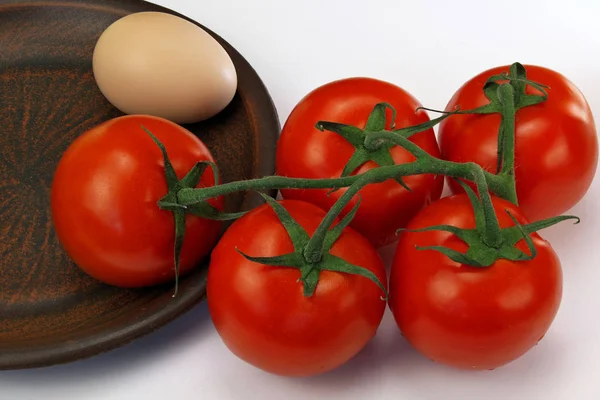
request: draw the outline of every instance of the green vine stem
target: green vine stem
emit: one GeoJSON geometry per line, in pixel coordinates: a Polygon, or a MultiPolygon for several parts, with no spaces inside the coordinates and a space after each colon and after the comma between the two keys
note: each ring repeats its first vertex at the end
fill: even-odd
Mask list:
{"type": "Polygon", "coordinates": [[[499,140],[502,144],[499,147],[498,161],[500,168],[499,175],[507,178],[506,181],[510,191],[510,195],[508,200],[518,205],[518,199],[516,191],[515,168],[515,125],[516,111],[514,95],[514,90],[511,85],[504,84],[499,86],[498,93],[501,105],[501,116],[502,120],[500,129],[499,140]]]}
{"type": "MultiPolygon", "coordinates": [[[[515,63],[511,66],[509,74],[501,74],[490,77],[482,89],[490,103],[471,110],[457,110],[446,112],[423,107],[418,108],[445,114],[441,117],[425,123],[390,131],[373,129],[385,126],[385,121],[377,120],[385,117],[383,110],[389,107],[394,115],[395,110],[389,103],[380,103],[375,105],[364,130],[356,127],[329,121],[318,121],[315,126],[321,130],[328,130],[339,134],[355,146],[357,150],[349,162],[340,178],[317,179],[292,178],[276,176],[233,182],[211,187],[199,189],[184,188],[178,192],[179,204],[188,205],[203,202],[210,198],[246,190],[291,189],[336,189],[352,185],[359,178],[355,176],[344,176],[357,166],[356,161],[360,155],[361,161],[373,159],[383,168],[394,167],[385,156],[385,152],[389,151],[389,147],[382,147],[382,142],[377,140],[363,142],[358,139],[378,134],[387,135],[387,139],[411,152],[416,157],[432,157],[407,138],[416,133],[433,127],[444,119],[455,114],[483,114],[500,113],[502,120],[498,137],[498,171],[497,175],[484,170],[486,183],[491,191],[496,195],[517,204],[515,173],[515,121],[518,110],[525,107],[541,103],[547,99],[546,86],[527,79],[525,69],[520,63],[515,63]],[[534,87],[540,94],[526,94],[526,85],[534,87]],[[393,137],[407,139],[402,141],[394,141],[393,137]]],[[[400,170],[398,175],[390,177],[402,183],[401,177],[415,174],[428,173],[428,171],[411,172],[400,170]]],[[[465,175],[457,177],[469,180],[465,175]]]]}
{"type": "MultiPolygon", "coordinates": [[[[577,219],[571,216],[559,217],[522,226],[511,216],[516,225],[511,228],[501,229],[492,202],[490,191],[496,195],[517,204],[515,173],[515,128],[516,114],[520,108],[541,103],[547,99],[546,86],[527,80],[525,68],[517,62],[510,67],[510,73],[495,75],[489,78],[483,88],[489,103],[473,110],[444,112],[443,116],[425,123],[400,129],[386,130],[386,109],[391,109],[393,116],[397,111],[388,103],[376,103],[364,129],[334,122],[317,121],[316,128],[337,133],[350,142],[356,149],[340,177],[323,179],[310,179],[273,176],[233,182],[202,188],[195,188],[193,184],[209,163],[200,163],[181,182],[175,179],[164,147],[148,132],[163,151],[166,177],[169,184],[169,193],[158,202],[159,207],[174,213],[177,238],[175,245],[175,268],[178,269],[178,250],[183,240],[182,219],[187,212],[201,217],[224,220],[237,218],[244,213],[226,214],[208,206],[207,199],[245,190],[294,189],[347,189],[329,210],[311,238],[304,235],[273,199],[265,198],[277,213],[294,242],[296,250],[293,254],[274,258],[270,260],[243,255],[249,259],[269,264],[285,262],[287,266],[300,268],[305,285],[305,294],[311,295],[314,291],[319,271],[327,269],[369,275],[356,266],[349,266],[331,258],[329,250],[339,232],[332,228],[339,216],[355,195],[367,185],[393,179],[410,191],[401,179],[405,176],[423,174],[443,175],[457,179],[465,190],[473,206],[476,223],[476,229],[467,230],[449,226],[428,227],[421,230],[446,230],[456,235],[470,246],[465,255],[443,247],[422,249],[439,251],[456,261],[475,266],[489,266],[498,259],[525,260],[535,256],[535,248],[528,234],[566,219],[577,219]],[[485,170],[475,163],[457,163],[436,158],[408,139],[411,135],[431,128],[443,120],[455,114],[484,114],[500,113],[501,121],[498,137],[498,167],[495,175],[485,170]],[[396,145],[408,150],[417,160],[404,164],[393,164],[389,150],[396,145]],[[358,175],[350,175],[355,169],[368,160],[375,161],[379,166],[358,175]],[[525,240],[532,254],[527,255],[514,247],[519,240],[525,240]],[[531,85],[542,94],[536,95],[526,94],[526,85],[531,85]],[[463,181],[472,181],[477,189],[477,194],[463,181]]],[[[344,219],[342,226],[346,226],[356,213],[360,201],[344,219]]],[[[216,165],[210,164],[214,174],[218,176],[216,165]]]]}
{"type": "MultiPolygon", "coordinates": [[[[460,177],[472,180],[476,183],[478,190],[482,195],[484,218],[482,219],[483,225],[479,227],[482,233],[482,240],[487,244],[497,247],[501,241],[500,228],[492,204],[483,169],[475,163],[456,163],[439,160],[425,152],[413,144],[416,148],[412,149],[418,158],[414,163],[396,165],[397,176],[404,176],[409,172],[442,174],[453,177],[460,177]]],[[[363,173],[359,177],[334,204],[324,218],[305,248],[304,257],[311,262],[319,262],[324,252],[323,245],[325,236],[329,228],[353,197],[366,185],[372,183],[380,183],[390,178],[390,174],[381,167],[363,173]]],[[[396,143],[403,143],[406,139],[389,132],[384,131],[369,133],[365,142],[370,141],[390,140],[396,143]]]]}
{"type": "MultiPolygon", "coordinates": [[[[533,242],[529,235],[539,229],[545,228],[566,220],[573,219],[579,224],[579,219],[575,216],[561,216],[523,226],[507,211],[515,226],[501,229],[484,176],[483,169],[477,164],[471,163],[453,165],[454,171],[449,171],[449,175],[456,173],[467,175],[475,182],[479,194],[479,198],[467,184],[458,181],[463,187],[472,204],[476,222],[476,229],[462,229],[452,226],[434,226],[419,230],[443,230],[453,233],[468,245],[468,250],[464,254],[442,246],[426,247],[418,249],[439,251],[454,261],[475,267],[486,267],[490,266],[499,259],[505,259],[517,261],[531,260],[537,253],[533,242]],[[524,239],[530,251],[529,255],[518,249],[515,244],[524,239]]],[[[363,173],[334,204],[330,209],[304,248],[304,259],[311,263],[319,263],[328,250],[325,244],[327,235],[331,227],[342,211],[354,196],[366,185],[373,182],[380,182],[386,179],[385,174],[380,173],[381,168],[363,173]]],[[[382,139],[382,135],[389,136],[389,132],[383,132],[378,135],[373,133],[370,140],[382,139]]],[[[413,165],[423,161],[418,159],[413,165]]]]}
{"type": "MultiPolygon", "coordinates": [[[[207,201],[211,198],[247,190],[292,189],[321,189],[349,187],[365,174],[373,178],[372,171],[381,170],[386,179],[393,179],[397,176],[405,176],[430,173],[470,179],[461,167],[467,163],[457,163],[438,159],[423,151],[427,155],[427,159],[406,164],[398,164],[376,168],[368,171],[363,174],[339,178],[311,179],[286,177],[273,175],[259,178],[224,183],[219,185],[202,188],[182,188],[177,195],[180,206],[187,206],[207,201]]],[[[486,182],[491,191],[500,197],[504,198],[508,196],[504,181],[496,175],[483,171],[486,182]]],[[[413,144],[416,149],[422,150],[411,142],[391,132],[384,131],[371,133],[371,135],[382,135],[381,139],[386,135],[391,135],[390,137],[407,144],[413,144]]],[[[372,183],[382,182],[377,177],[372,183]]]]}
{"type": "MultiPolygon", "coordinates": [[[[478,168],[473,168],[473,179],[477,187],[481,202],[481,212],[480,221],[477,221],[476,228],[481,237],[483,243],[492,248],[498,248],[502,245],[501,229],[493,207],[492,200],[483,176],[482,168],[478,166],[478,168]]],[[[477,217],[477,207],[474,212],[477,217]]],[[[472,203],[475,203],[473,198],[471,198],[472,203]]]]}

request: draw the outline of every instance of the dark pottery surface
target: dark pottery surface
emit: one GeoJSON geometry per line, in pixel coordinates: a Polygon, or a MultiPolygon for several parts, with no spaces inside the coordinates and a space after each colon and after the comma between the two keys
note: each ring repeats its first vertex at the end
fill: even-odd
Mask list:
{"type": "MultiPolygon", "coordinates": [[[[172,298],[173,285],[140,290],[125,290],[101,284],[80,271],[63,251],[53,230],[49,208],[49,192],[54,170],[63,152],[76,137],[97,124],[122,114],[108,103],[96,86],[90,67],[95,42],[106,27],[119,18],[133,12],[150,11],[174,12],[140,0],[110,0],[26,1],[0,0],[0,369],[32,368],[74,361],[119,347],[168,323],[205,298],[206,262],[182,281],[179,296],[172,298]]],[[[205,122],[186,126],[208,145],[220,166],[223,182],[272,174],[274,170],[274,152],[279,129],[279,120],[270,96],[257,74],[237,51],[214,33],[205,28],[222,44],[232,57],[238,72],[238,93],[230,105],[219,115],[205,122]]],[[[228,211],[247,209],[255,205],[257,196],[241,193],[227,198],[228,211]]]]}

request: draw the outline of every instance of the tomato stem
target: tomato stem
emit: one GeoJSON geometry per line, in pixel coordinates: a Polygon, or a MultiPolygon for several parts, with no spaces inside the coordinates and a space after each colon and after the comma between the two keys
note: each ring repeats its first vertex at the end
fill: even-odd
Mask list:
{"type": "MultiPolygon", "coordinates": [[[[186,211],[178,206],[177,197],[177,192],[184,186],[178,178],[169,158],[165,147],[145,126],[141,125],[141,128],[149,135],[159,148],[163,156],[165,177],[168,189],[168,192],[160,201],[168,206],[173,215],[175,232],[174,245],[174,263],[175,285],[173,297],[177,296],[179,288],[180,262],[180,256],[185,236],[185,219],[186,211]]],[[[183,182],[192,181],[197,177],[196,182],[190,182],[195,185],[199,180],[203,170],[196,172],[196,169],[202,169],[196,163],[196,167],[184,178],[183,182]]]]}
{"type": "MultiPolygon", "coordinates": [[[[479,165],[473,163],[472,171],[473,175],[473,179],[477,187],[481,205],[482,221],[477,221],[477,227],[481,235],[483,243],[493,248],[498,248],[502,245],[503,239],[501,233],[501,229],[492,202],[482,169],[479,165]]],[[[475,211],[477,217],[477,209],[475,199],[471,198],[475,211]]]]}
{"type": "Polygon", "coordinates": [[[518,206],[518,200],[516,191],[515,168],[515,119],[517,111],[515,105],[515,92],[513,88],[510,84],[503,84],[498,87],[498,96],[500,100],[501,108],[500,112],[502,120],[500,130],[498,145],[499,152],[498,159],[501,164],[500,174],[507,177],[506,181],[509,191],[509,195],[507,199],[518,206]]]}
{"type": "Polygon", "coordinates": [[[544,102],[548,98],[547,86],[527,79],[525,67],[519,63],[512,63],[509,73],[503,73],[491,76],[487,80],[483,88],[484,94],[488,98],[489,103],[471,110],[456,111],[457,114],[484,114],[499,113],[501,117],[501,123],[499,128],[497,146],[497,175],[500,179],[500,185],[504,188],[502,197],[518,206],[518,199],[516,191],[515,168],[515,156],[516,114],[519,109],[544,102]],[[528,85],[537,90],[540,94],[527,94],[526,89],[528,85]]]}
{"type": "MultiPolygon", "coordinates": [[[[360,178],[362,174],[338,178],[310,179],[285,177],[275,175],[252,179],[230,182],[203,188],[182,188],[177,195],[179,205],[187,206],[203,202],[215,197],[248,190],[295,189],[325,189],[349,187],[360,178]]],[[[405,148],[418,158],[424,158],[427,162],[418,164],[412,163],[384,166],[365,172],[370,178],[378,180],[370,171],[381,170],[380,174],[388,179],[393,179],[398,176],[406,176],[422,174],[429,174],[443,175],[471,180],[470,167],[469,163],[459,163],[438,159],[428,154],[417,145],[400,135],[387,131],[368,133],[369,140],[386,139],[391,140],[405,148]]],[[[505,180],[500,176],[483,171],[488,188],[498,196],[506,199],[508,195],[505,180]]]]}
{"type": "Polygon", "coordinates": [[[473,181],[474,179],[473,171],[479,171],[483,176],[486,187],[499,197],[507,199],[510,195],[510,191],[506,184],[504,177],[492,174],[480,168],[477,164],[471,163],[458,163],[439,159],[431,155],[409,140],[393,132],[385,131],[367,133],[365,140],[366,145],[372,141],[388,140],[402,147],[414,155],[417,160],[424,160],[430,164],[433,172],[429,173],[439,174],[455,178],[461,178],[473,181]]]}
{"type": "Polygon", "coordinates": [[[425,152],[407,139],[390,132],[382,131],[368,134],[366,140],[391,140],[397,143],[404,144],[408,142],[407,147],[415,151],[419,156],[416,161],[411,163],[373,169],[361,174],[355,182],[349,186],[345,193],[334,203],[309,241],[304,251],[305,258],[310,262],[317,262],[324,254],[324,238],[329,228],[354,196],[365,186],[372,183],[379,183],[391,178],[397,174],[408,174],[409,172],[442,174],[447,176],[458,177],[474,180],[478,188],[482,204],[483,226],[480,226],[482,239],[485,244],[495,248],[500,247],[502,240],[499,223],[494,210],[483,170],[480,166],[474,163],[454,163],[438,159],[425,152]]]}
{"type": "MultiPolygon", "coordinates": [[[[186,206],[206,201],[211,198],[247,190],[294,189],[325,189],[349,187],[367,173],[368,179],[373,179],[370,183],[383,182],[379,179],[392,179],[398,176],[406,176],[422,174],[430,174],[443,175],[471,180],[471,163],[459,163],[442,160],[428,155],[427,162],[413,162],[405,164],[399,164],[381,167],[370,170],[360,175],[355,175],[342,178],[313,179],[284,177],[275,175],[252,179],[230,182],[203,188],[182,188],[178,193],[178,204],[186,206]]],[[[505,183],[502,178],[484,170],[486,182],[492,192],[501,197],[506,197],[505,183]]],[[[375,133],[371,135],[386,135],[390,134],[399,141],[403,139],[391,132],[384,131],[375,133]]],[[[413,142],[407,142],[413,145],[418,148],[413,142]]]]}
{"type": "Polygon", "coordinates": [[[304,250],[304,256],[307,261],[312,262],[318,262],[322,258],[325,251],[325,238],[327,233],[334,222],[346,206],[362,187],[369,183],[378,182],[382,182],[390,178],[383,174],[371,174],[372,178],[368,176],[368,172],[374,171],[378,172],[382,169],[369,170],[366,174],[361,175],[334,204],[327,213],[317,228],[312,237],[309,241],[304,250]]]}

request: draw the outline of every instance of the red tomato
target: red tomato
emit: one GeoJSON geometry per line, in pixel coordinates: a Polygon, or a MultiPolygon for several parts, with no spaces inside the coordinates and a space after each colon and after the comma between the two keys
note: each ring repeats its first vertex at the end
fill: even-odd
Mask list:
{"type": "MultiPolygon", "coordinates": [[[[249,261],[237,252],[236,248],[250,256],[269,257],[289,253],[294,250],[292,242],[270,205],[262,205],[245,215],[230,226],[213,251],[208,275],[207,296],[210,313],[216,329],[226,345],[236,356],[261,369],[278,375],[307,376],[327,372],[345,363],[358,353],[375,334],[385,310],[382,290],[372,281],[362,276],[326,271],[321,272],[315,293],[310,297],[304,296],[299,270],[295,268],[269,266],[249,261]]],[[[376,250],[362,235],[347,227],[333,246],[330,253],[351,263],[370,270],[386,285],[386,276],[383,262],[376,250]]],[[[279,202],[311,236],[326,213],[313,204],[295,200],[283,200],[279,202]]]]}
{"type": "MultiPolygon", "coordinates": [[[[103,282],[121,287],[139,287],[157,284],[174,279],[174,219],[172,213],[158,208],[157,201],[168,193],[162,154],[158,146],[140,126],[144,124],[165,146],[176,173],[181,180],[198,160],[215,161],[202,141],[181,126],[161,118],[139,115],[129,115],[110,120],[86,132],[72,143],[61,158],[55,173],[51,191],[51,208],[55,230],[62,245],[74,262],[85,272],[103,282]]],[[[184,274],[198,264],[199,260],[208,254],[218,239],[222,223],[189,215],[186,218],[186,234],[181,255],[180,271],[184,274]]],[[[214,185],[213,173],[208,167],[197,187],[214,185]]],[[[213,206],[223,210],[223,199],[210,200],[213,206]]]]}
{"type": "MultiPolygon", "coordinates": [[[[594,177],[598,160],[598,144],[594,120],[589,105],[580,91],[568,80],[557,72],[538,66],[526,66],[528,79],[550,86],[548,99],[543,103],[523,108],[517,112],[516,123],[515,172],[519,205],[529,220],[534,221],[560,215],[578,203],[587,191],[594,177]]],[[[455,162],[473,161],[495,174],[497,165],[497,147],[498,133],[501,119],[499,114],[484,115],[455,115],[442,121],[439,130],[439,139],[443,158],[455,162]]],[[[509,71],[508,65],[483,72],[467,82],[456,92],[446,107],[447,111],[459,105],[463,110],[474,108],[488,103],[482,88],[489,76],[509,71]]],[[[462,189],[454,180],[448,180],[453,193],[461,193],[462,189]]],[[[528,85],[527,94],[540,94],[528,85]]]]}
{"type": "MultiPolygon", "coordinates": [[[[284,125],[277,147],[276,160],[277,175],[306,178],[338,178],[356,148],[338,134],[329,131],[321,132],[314,125],[320,120],[353,125],[363,129],[375,104],[382,102],[388,102],[397,109],[396,129],[426,122],[430,119],[425,111],[414,112],[421,104],[403,89],[386,82],[368,78],[350,78],[329,83],[316,89],[303,98],[294,109],[284,125]]],[[[382,246],[396,240],[395,231],[404,226],[421,208],[440,197],[443,186],[443,176],[417,175],[403,178],[412,193],[393,180],[367,186],[360,191],[362,198],[361,206],[351,225],[370,240],[376,246],[382,246]]],[[[281,190],[283,198],[308,201],[328,210],[346,190],[342,189],[328,195],[329,189],[289,190],[281,190]]],[[[430,129],[412,136],[411,140],[433,156],[441,157],[434,132],[430,129]]],[[[391,149],[392,158],[396,164],[412,162],[416,159],[402,147],[396,146],[391,149]]],[[[370,160],[356,170],[356,175],[378,166],[370,160]]],[[[345,208],[344,215],[355,205],[356,199],[345,208]]],[[[392,114],[388,109],[388,129],[392,114]]]]}
{"type": "MultiPolygon", "coordinates": [[[[537,234],[531,235],[538,253],[533,260],[516,262],[500,259],[489,267],[478,268],[457,263],[436,251],[418,250],[414,246],[445,246],[461,252],[466,252],[466,244],[448,232],[430,231],[418,233],[404,232],[399,240],[391,271],[389,304],[400,330],[409,343],[428,358],[440,363],[467,369],[491,369],[499,367],[521,356],[534,346],[548,330],[558,310],[562,294],[562,274],[559,260],[549,244],[537,234]]],[[[408,225],[408,230],[434,225],[447,224],[463,228],[475,228],[475,222],[471,205],[465,193],[444,198],[424,209],[408,225]]],[[[505,211],[509,210],[521,224],[527,223],[521,211],[509,202],[493,197],[493,203],[502,228],[515,225],[505,211]]],[[[522,239],[516,246],[530,255],[525,243],[522,239]]]]}

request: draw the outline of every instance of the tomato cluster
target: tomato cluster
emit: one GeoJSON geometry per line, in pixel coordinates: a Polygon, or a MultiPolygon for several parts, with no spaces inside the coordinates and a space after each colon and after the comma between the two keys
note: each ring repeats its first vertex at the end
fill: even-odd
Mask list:
{"type": "MultiPolygon", "coordinates": [[[[302,99],[287,118],[277,146],[277,171],[281,200],[271,199],[237,219],[219,240],[220,223],[203,214],[185,215],[185,238],[180,254],[179,273],[184,274],[210,253],[207,296],[211,317],[226,346],[242,360],[271,373],[290,376],[309,376],[329,371],[351,360],[377,332],[387,303],[404,338],[423,355],[439,363],[467,369],[493,369],[515,360],[534,346],[547,332],[558,310],[562,295],[561,263],[550,245],[534,231],[550,224],[538,220],[560,215],[582,200],[593,179],[597,165],[598,147],[595,125],[588,104],[579,90],[560,73],[536,66],[527,66],[528,79],[548,86],[547,98],[518,109],[514,119],[514,164],[497,184],[512,178],[519,206],[495,193],[475,193],[461,181],[449,180],[452,195],[441,198],[445,176],[429,172],[368,183],[353,193],[350,184],[316,187],[314,181],[331,182],[346,175],[349,183],[391,167],[415,162],[418,158],[407,146],[376,144],[372,146],[360,138],[370,133],[395,131],[399,135],[410,127],[424,126],[404,138],[426,155],[451,165],[472,162],[494,175],[499,171],[499,131],[504,114],[463,112],[483,106],[489,99],[488,78],[510,72],[507,66],[482,72],[460,88],[449,102],[439,129],[439,146],[428,116],[414,96],[390,83],[368,78],[343,79],[319,87],[302,99]],[[388,278],[378,247],[398,241],[388,278]],[[334,121],[337,128],[323,129],[322,121],[334,121]],[[332,225],[323,227],[324,221],[334,214],[332,225]]],[[[59,164],[52,189],[52,209],[55,227],[63,246],[79,267],[104,282],[125,287],[147,286],[172,280],[176,272],[173,267],[173,210],[156,204],[170,192],[177,207],[194,204],[187,196],[219,184],[208,168],[193,185],[174,194],[165,177],[166,157],[139,125],[146,127],[164,147],[179,181],[199,162],[215,163],[209,151],[199,139],[174,123],[155,117],[140,115],[117,118],[90,130],[70,146],[59,164]]],[[[223,210],[223,191],[203,199],[215,210],[223,210]]],[[[540,89],[529,85],[521,96],[538,93],[540,89]]]]}

